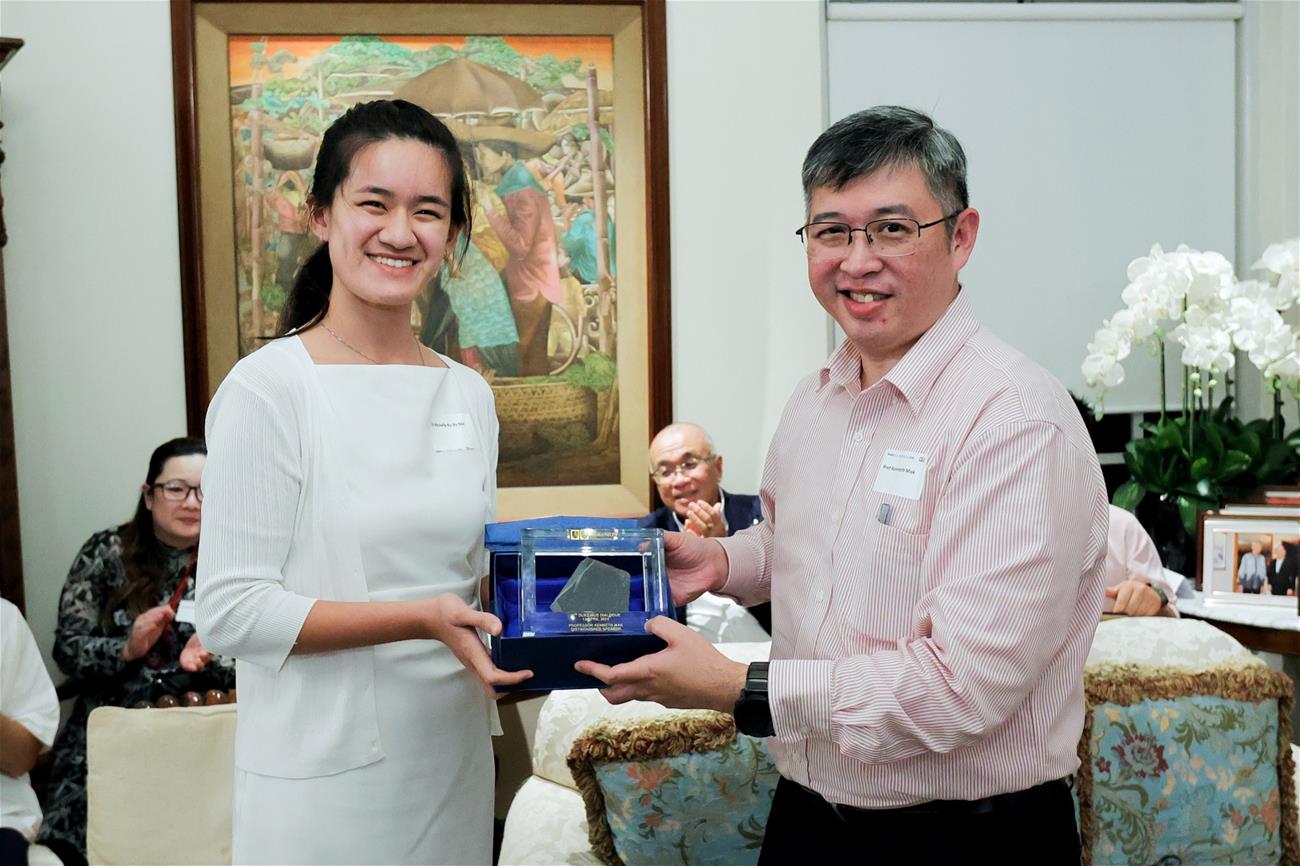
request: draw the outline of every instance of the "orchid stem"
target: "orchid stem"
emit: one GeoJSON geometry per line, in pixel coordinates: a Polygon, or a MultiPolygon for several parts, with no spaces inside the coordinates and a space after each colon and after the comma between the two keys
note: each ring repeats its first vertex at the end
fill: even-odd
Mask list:
{"type": "Polygon", "coordinates": [[[1276,382],[1273,393],[1273,416],[1272,423],[1274,439],[1282,439],[1284,435],[1284,426],[1282,414],[1282,407],[1283,403],[1280,383],[1276,382]]]}
{"type": "Polygon", "coordinates": [[[1161,400],[1160,421],[1162,426],[1166,420],[1167,405],[1166,367],[1165,350],[1164,340],[1159,340],[1159,372],[1160,394],[1161,400]]]}

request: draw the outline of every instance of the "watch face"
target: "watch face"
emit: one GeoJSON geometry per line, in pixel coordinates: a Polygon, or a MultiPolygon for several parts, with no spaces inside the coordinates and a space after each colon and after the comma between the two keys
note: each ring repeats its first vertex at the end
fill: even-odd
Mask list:
{"type": "Polygon", "coordinates": [[[747,735],[757,737],[767,737],[773,734],[770,709],[766,696],[761,696],[743,693],[736,705],[734,715],[738,731],[747,735]]]}

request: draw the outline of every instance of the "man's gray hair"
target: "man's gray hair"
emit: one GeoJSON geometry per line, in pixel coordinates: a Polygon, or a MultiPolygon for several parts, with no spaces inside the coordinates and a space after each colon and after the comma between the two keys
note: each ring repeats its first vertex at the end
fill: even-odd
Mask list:
{"type": "MultiPolygon", "coordinates": [[[[810,208],[812,192],[817,188],[841,189],[856,178],[872,174],[881,168],[915,166],[924,174],[931,193],[943,208],[944,216],[968,208],[965,153],[952,133],[936,125],[928,115],[913,109],[897,106],[878,106],[857,112],[839,120],[822,133],[809,149],[802,167],[802,180],[806,208],[810,208]]],[[[953,224],[949,220],[944,226],[951,238],[953,224]]]]}

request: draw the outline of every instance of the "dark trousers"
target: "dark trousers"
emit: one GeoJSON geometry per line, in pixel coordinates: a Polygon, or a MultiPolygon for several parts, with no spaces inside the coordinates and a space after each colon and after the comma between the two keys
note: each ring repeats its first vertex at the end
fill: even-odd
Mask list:
{"type": "Polygon", "coordinates": [[[779,780],[757,866],[807,866],[811,864],[870,864],[919,866],[995,862],[1002,866],[1078,866],[1081,853],[1073,800],[1064,779],[972,804],[955,801],[938,801],[900,809],[860,810],[833,806],[816,794],[784,778],[779,780]]]}

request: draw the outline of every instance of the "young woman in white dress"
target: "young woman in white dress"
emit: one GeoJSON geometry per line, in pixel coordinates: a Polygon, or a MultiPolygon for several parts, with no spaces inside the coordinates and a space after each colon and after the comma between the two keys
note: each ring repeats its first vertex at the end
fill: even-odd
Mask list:
{"type": "Polygon", "coordinates": [[[236,657],[239,694],[232,851],[234,863],[488,863],[492,857],[492,685],[522,682],[530,672],[504,672],[494,667],[479,635],[502,627],[495,616],[475,609],[484,568],[483,526],[494,518],[497,426],[491,390],[475,372],[419,344],[411,329],[412,303],[470,230],[469,186],[457,144],[445,126],[422,109],[401,100],[356,105],[329,128],[321,144],[309,204],[311,227],[324,244],[302,270],[287,302],[279,338],[241,360],[216,392],[207,417],[209,456],[204,476],[205,514],[198,572],[197,626],[208,649],[236,657]]]}

